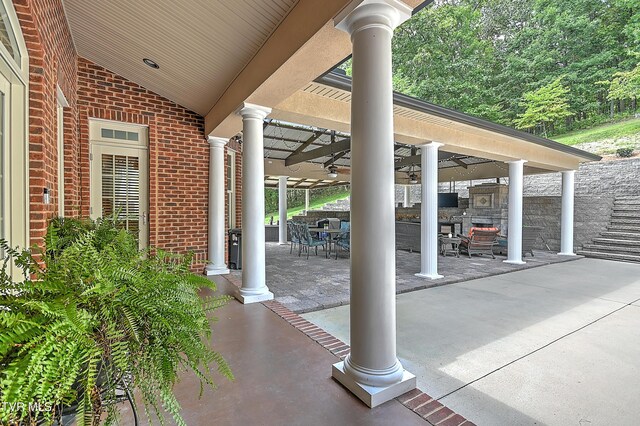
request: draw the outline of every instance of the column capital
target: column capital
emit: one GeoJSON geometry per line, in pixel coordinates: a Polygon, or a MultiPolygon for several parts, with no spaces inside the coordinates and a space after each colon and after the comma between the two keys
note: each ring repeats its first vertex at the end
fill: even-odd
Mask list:
{"type": "Polygon", "coordinates": [[[507,164],[516,164],[520,163],[523,164],[529,162],[526,160],[522,159],[518,159],[516,160],[512,160],[504,162],[507,164]]]}
{"type": "Polygon", "coordinates": [[[401,1],[395,0],[369,0],[359,1],[355,0],[334,18],[334,24],[336,28],[346,32],[351,35],[361,30],[374,27],[382,28],[391,31],[411,17],[412,9],[401,1]]]}
{"type": "Polygon", "coordinates": [[[263,120],[267,115],[271,113],[271,108],[261,106],[254,104],[243,102],[236,111],[237,114],[241,115],[243,119],[246,118],[251,118],[263,120]]]}
{"type": "Polygon", "coordinates": [[[444,144],[439,142],[432,141],[424,144],[418,145],[419,148],[430,148],[437,149],[443,146],[444,146],[444,144]]]}
{"type": "Polygon", "coordinates": [[[229,139],[225,138],[218,137],[212,136],[208,136],[208,141],[211,147],[223,147],[228,143],[229,139]]]}
{"type": "Polygon", "coordinates": [[[576,170],[562,170],[561,173],[564,174],[571,175],[575,174],[576,170]]]}

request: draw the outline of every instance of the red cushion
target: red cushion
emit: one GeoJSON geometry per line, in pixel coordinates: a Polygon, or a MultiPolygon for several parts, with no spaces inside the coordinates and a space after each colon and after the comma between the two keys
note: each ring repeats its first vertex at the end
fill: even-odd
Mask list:
{"type": "Polygon", "coordinates": [[[484,231],[496,231],[499,229],[495,227],[471,227],[468,234],[469,238],[471,238],[475,230],[484,231]]]}

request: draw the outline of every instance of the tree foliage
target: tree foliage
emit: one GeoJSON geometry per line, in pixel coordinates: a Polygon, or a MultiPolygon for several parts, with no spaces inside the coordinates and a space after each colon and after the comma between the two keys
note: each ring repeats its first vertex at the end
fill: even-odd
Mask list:
{"type": "Polygon", "coordinates": [[[542,128],[542,135],[547,136],[547,128],[554,123],[566,117],[573,115],[570,111],[567,96],[569,91],[561,82],[562,78],[557,78],[553,82],[533,91],[528,92],[524,94],[523,101],[519,104],[526,109],[514,122],[515,126],[520,129],[530,129],[538,126],[542,128]]]}
{"type": "MultiPolygon", "coordinates": [[[[620,98],[608,95],[615,88],[597,83],[618,78],[622,81],[625,73],[633,70],[638,60],[633,56],[640,50],[640,3],[635,0],[451,0],[439,0],[415,15],[412,19],[397,29],[393,42],[394,54],[394,81],[396,89],[431,102],[504,124],[511,124],[521,119],[528,106],[521,102],[524,96],[563,78],[568,108],[575,114],[556,119],[553,131],[567,130],[579,126],[581,120],[614,112],[623,112],[631,106],[620,98]]],[[[543,132],[542,126],[531,126],[532,130],[543,132]]]]}

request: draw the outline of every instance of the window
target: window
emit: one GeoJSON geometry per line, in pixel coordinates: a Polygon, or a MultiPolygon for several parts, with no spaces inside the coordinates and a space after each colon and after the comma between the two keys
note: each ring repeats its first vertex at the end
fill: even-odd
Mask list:
{"type": "Polygon", "coordinates": [[[57,92],[58,103],[57,106],[57,139],[58,161],[58,186],[57,190],[58,202],[58,214],[60,217],[64,217],[64,204],[65,200],[64,193],[64,174],[65,170],[64,163],[64,107],[68,107],[68,103],[59,86],[57,92]]]}
{"type": "MultiPolygon", "coordinates": [[[[29,197],[28,174],[28,144],[27,137],[28,115],[27,105],[28,89],[28,55],[16,13],[12,2],[8,0],[0,0],[0,235],[8,241],[11,246],[27,247],[29,243],[28,208],[29,197]]],[[[12,266],[8,266],[15,278],[19,279],[18,271],[12,266]]]]}
{"type": "Polygon", "coordinates": [[[232,229],[236,227],[235,214],[236,207],[235,198],[235,151],[228,150],[227,154],[226,179],[226,186],[228,205],[228,226],[232,229]]]}

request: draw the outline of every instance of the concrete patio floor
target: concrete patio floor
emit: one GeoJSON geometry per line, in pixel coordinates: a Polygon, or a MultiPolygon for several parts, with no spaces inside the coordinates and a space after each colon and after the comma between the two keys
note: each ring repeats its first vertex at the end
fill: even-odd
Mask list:
{"type": "MultiPolygon", "coordinates": [[[[406,368],[417,376],[419,388],[478,425],[637,425],[640,418],[640,304],[640,265],[592,259],[581,259],[574,262],[557,264],[398,295],[397,300],[398,354],[406,368]]],[[[307,319],[345,342],[349,342],[349,307],[342,306],[302,315],[307,319]]]]}
{"type": "MultiPolygon", "coordinates": [[[[336,261],[334,252],[331,259],[325,258],[325,254],[320,247],[318,257],[312,252],[307,260],[305,255],[298,257],[295,249],[293,254],[289,253],[289,245],[280,245],[276,243],[266,243],[266,264],[267,284],[275,296],[276,300],[295,312],[300,313],[309,312],[349,304],[350,266],[349,254],[341,251],[336,261]]],[[[575,260],[580,257],[558,256],[555,252],[535,251],[535,257],[528,255],[524,258],[527,263],[523,265],[514,265],[503,263],[506,256],[496,255],[496,259],[486,256],[474,256],[470,258],[466,255],[462,255],[458,258],[451,256],[443,257],[438,255],[439,271],[445,277],[437,280],[430,280],[414,276],[420,271],[420,253],[404,251],[396,251],[397,274],[396,279],[397,292],[402,293],[495,275],[561,262],[575,260]]],[[[240,281],[241,271],[232,271],[233,278],[240,281]]]]}
{"type": "MultiPolygon", "coordinates": [[[[217,391],[207,388],[199,399],[199,383],[193,374],[184,374],[175,387],[175,393],[182,407],[182,413],[187,425],[237,426],[242,425],[393,425],[428,425],[429,423],[394,399],[373,409],[369,408],[331,377],[331,367],[339,358],[294,327],[261,303],[243,305],[234,299],[215,313],[219,320],[213,326],[213,348],[221,353],[228,362],[235,376],[234,383],[216,376],[217,391]]],[[[222,294],[232,294],[236,287],[223,276],[212,277],[222,294]]],[[[133,425],[130,405],[122,404],[122,425],[133,425]]],[[[141,403],[137,403],[141,424],[148,424],[141,403]]],[[[175,424],[170,419],[167,424],[175,424]]]]}

